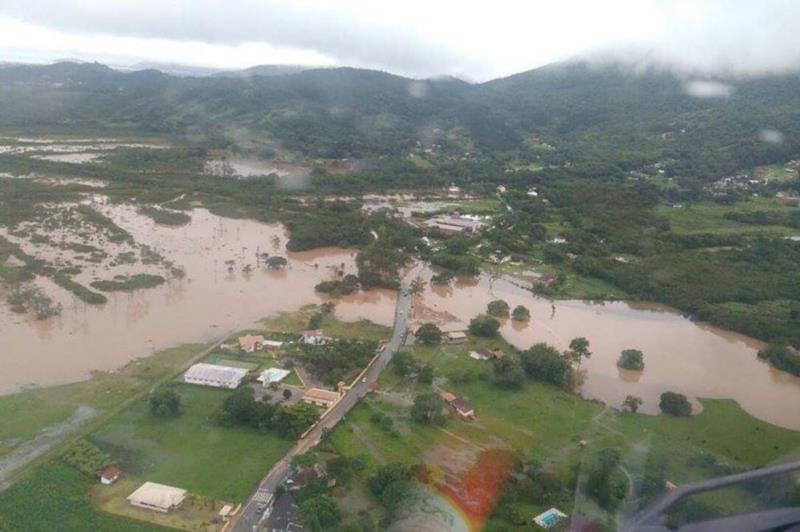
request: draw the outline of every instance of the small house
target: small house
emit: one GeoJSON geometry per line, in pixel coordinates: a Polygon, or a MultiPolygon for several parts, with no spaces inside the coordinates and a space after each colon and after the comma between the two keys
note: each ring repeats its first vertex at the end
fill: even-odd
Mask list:
{"type": "Polygon", "coordinates": [[[262,340],[262,348],[266,350],[276,350],[282,348],[285,342],[273,340],[262,340]]]}
{"type": "Polygon", "coordinates": [[[449,392],[442,393],[442,398],[450,407],[456,413],[465,421],[470,421],[475,419],[475,415],[474,408],[465,400],[456,396],[449,392]]]}
{"type": "Polygon", "coordinates": [[[467,335],[462,331],[455,331],[453,332],[448,332],[446,335],[447,343],[454,344],[463,343],[467,341],[467,335]]]}
{"type": "Polygon", "coordinates": [[[305,391],[302,399],[304,402],[327,408],[331,407],[333,405],[341,398],[339,393],[331,390],[327,390],[319,388],[312,388],[305,391]]]}
{"type": "Polygon", "coordinates": [[[147,481],[131,494],[127,498],[130,504],[137,507],[157,511],[163,513],[167,513],[181,505],[187,496],[187,491],[183,489],[147,481]]]}
{"type": "Polygon", "coordinates": [[[101,484],[106,485],[110,485],[114,483],[119,478],[121,471],[115,466],[108,466],[101,472],[100,476],[100,480],[101,484]]]}
{"type": "Polygon", "coordinates": [[[327,339],[324,334],[323,330],[319,329],[315,329],[311,330],[306,330],[301,333],[300,342],[303,343],[313,345],[322,345],[326,343],[327,339]]]}

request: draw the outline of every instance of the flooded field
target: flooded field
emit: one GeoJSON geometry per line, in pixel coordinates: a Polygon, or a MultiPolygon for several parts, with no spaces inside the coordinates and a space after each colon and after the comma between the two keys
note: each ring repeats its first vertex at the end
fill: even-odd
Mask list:
{"type": "MultiPolygon", "coordinates": [[[[169,278],[158,287],[127,292],[107,292],[108,303],[88,306],[44,277],[36,283],[64,307],[61,316],[38,321],[29,316],[13,314],[5,304],[0,305],[0,334],[3,340],[0,352],[0,393],[8,393],[28,384],[45,385],[85,379],[93,370],[113,370],[134,359],[176,344],[215,338],[281,311],[295,310],[304,304],[321,302],[313,287],[322,280],[333,278],[338,270],[355,273],[354,252],[342,249],[324,249],[300,253],[285,253],[287,236],[283,226],[222,218],[198,208],[191,212],[191,222],[181,227],[160,226],[138,212],[134,206],[101,204],[94,206],[133,237],[134,242],[162,255],[185,272],[184,278],[169,278]],[[283,270],[269,270],[257,256],[264,253],[286,257],[289,265],[283,270]]],[[[391,324],[395,297],[392,291],[375,291],[348,297],[337,304],[337,315],[348,320],[367,318],[383,324],[391,324]]],[[[104,267],[97,269],[85,268],[76,279],[82,282],[109,277],[104,267]]],[[[45,241],[41,252],[33,245],[26,247],[27,253],[52,252],[45,241]]],[[[141,264],[118,264],[134,272],[141,264]]]]}
{"type": "Polygon", "coordinates": [[[696,398],[733,398],[750,414],[760,419],[789,428],[800,429],[800,379],[776,370],[757,358],[756,353],[763,344],[745,336],[689,320],[674,311],[658,305],[620,302],[596,304],[582,301],[551,301],[537,297],[507,280],[483,276],[472,280],[458,281],[449,287],[427,286],[415,311],[416,320],[466,325],[472,317],[485,311],[487,303],[494,299],[505,299],[511,307],[522,304],[531,310],[531,320],[527,324],[504,320],[501,330],[504,337],[517,348],[526,349],[536,342],[546,342],[565,350],[573,337],[584,336],[591,342],[592,357],[581,364],[586,376],[581,389],[582,396],[603,401],[617,407],[629,393],[645,400],[641,412],[658,413],[658,395],[668,390],[684,393],[693,400],[696,412],[701,410],[696,398]],[[622,370],[615,365],[620,352],[628,347],[644,351],[645,370],[641,373],[622,370]]]}

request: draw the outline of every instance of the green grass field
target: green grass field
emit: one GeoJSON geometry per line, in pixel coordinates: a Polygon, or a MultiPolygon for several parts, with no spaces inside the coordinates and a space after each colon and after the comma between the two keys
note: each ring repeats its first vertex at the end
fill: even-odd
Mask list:
{"type": "Polygon", "coordinates": [[[98,410],[101,414],[117,407],[134,395],[150,387],[157,382],[179,370],[189,360],[203,350],[206,346],[198,344],[188,344],[160,352],[153,356],[132,362],[119,371],[112,373],[99,373],[89,380],[67,385],[39,388],[0,397],[0,458],[15,447],[1,442],[12,440],[20,444],[34,437],[45,428],[68,420],[79,406],[87,406],[98,410]]]}
{"type": "Polygon", "coordinates": [[[752,225],[729,220],[724,218],[725,213],[735,211],[740,212],[769,211],[784,212],[795,208],[774,198],[754,198],[750,200],[739,202],[733,205],[722,205],[714,203],[696,203],[677,208],[662,206],[657,209],[658,214],[665,216],[670,220],[672,231],[678,234],[689,234],[708,233],[728,235],[735,234],[763,234],[767,233],[782,236],[796,234],[798,230],[787,227],[774,225],[752,225]]]}
{"type": "Polygon", "coordinates": [[[182,414],[176,419],[157,419],[149,415],[147,401],[140,401],[101,427],[88,438],[113,456],[123,471],[138,478],[178,486],[203,497],[240,502],[245,499],[263,475],[292,446],[290,441],[245,428],[228,428],[217,425],[211,418],[230,391],[177,383],[175,389],[182,398],[182,414]]]}

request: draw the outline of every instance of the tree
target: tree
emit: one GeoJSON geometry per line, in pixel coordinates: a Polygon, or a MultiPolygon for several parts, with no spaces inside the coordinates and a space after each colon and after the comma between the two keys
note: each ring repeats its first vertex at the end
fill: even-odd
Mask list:
{"type": "Polygon", "coordinates": [[[496,385],[505,388],[519,388],[522,384],[524,380],[524,374],[518,362],[509,356],[494,360],[494,381],[496,385]]]}
{"type": "Polygon", "coordinates": [[[444,420],[443,412],[445,404],[442,398],[436,393],[425,393],[417,396],[411,409],[411,418],[420,423],[429,425],[438,424],[443,424],[444,420]]]}
{"type": "Polygon", "coordinates": [[[434,323],[425,323],[418,328],[415,334],[416,339],[421,343],[425,345],[436,345],[440,343],[442,339],[442,332],[434,323]]]}
{"type": "Polygon", "coordinates": [[[588,358],[592,355],[589,349],[589,341],[584,337],[577,337],[572,339],[569,345],[569,349],[568,354],[571,359],[579,365],[580,365],[582,358],[588,358]]]}
{"type": "Polygon", "coordinates": [[[522,305],[518,305],[513,309],[512,316],[513,320],[518,321],[524,322],[525,321],[529,321],[530,317],[530,312],[528,308],[522,305]]]}
{"type": "Polygon", "coordinates": [[[498,299],[490,302],[487,306],[487,313],[492,316],[499,317],[509,317],[509,307],[508,303],[503,300],[498,299]]]}
{"type": "Polygon", "coordinates": [[[289,400],[292,396],[292,392],[290,389],[286,388],[284,388],[282,394],[284,400],[289,400]]]}
{"type": "Polygon", "coordinates": [[[179,415],[180,411],[180,404],[181,400],[179,395],[174,391],[168,388],[160,388],[152,393],[149,399],[149,406],[151,415],[162,418],[175,417],[179,415]]]}
{"type": "Polygon", "coordinates": [[[520,358],[522,366],[528,376],[537,380],[550,383],[559,386],[566,386],[569,382],[571,367],[570,363],[556,348],[544,343],[537,343],[529,349],[520,353],[520,358]]]}
{"type": "Polygon", "coordinates": [[[692,406],[685,395],[679,393],[668,391],[661,394],[660,398],[659,407],[662,412],[666,414],[679,417],[683,417],[691,415],[692,411],[692,406]]]}
{"type": "Polygon", "coordinates": [[[391,519],[394,512],[397,508],[404,500],[411,488],[411,479],[417,470],[417,466],[409,466],[399,463],[391,463],[384,466],[368,479],[367,485],[372,495],[384,506],[387,516],[387,521],[391,519]]]}
{"type": "Polygon", "coordinates": [[[500,326],[499,321],[493,317],[483,314],[477,316],[470,321],[469,328],[470,333],[477,336],[490,337],[496,336],[500,326]]]}
{"type": "Polygon", "coordinates": [[[395,373],[402,376],[407,376],[412,373],[418,371],[418,363],[410,353],[405,351],[402,351],[395,354],[392,358],[391,366],[395,373]]]}
{"type": "Polygon", "coordinates": [[[625,399],[622,404],[622,409],[632,413],[636,413],[644,401],[639,397],[631,395],[627,395],[625,399]]]}
{"type": "Polygon", "coordinates": [[[316,312],[310,317],[308,323],[307,327],[310,329],[316,329],[320,328],[324,319],[324,314],[320,312],[316,312]]]}
{"type": "Polygon", "coordinates": [[[642,351],[634,349],[627,349],[622,351],[617,363],[618,367],[625,369],[637,371],[642,371],[644,368],[643,355],[642,351]]]}
{"type": "Polygon", "coordinates": [[[303,502],[299,506],[299,511],[305,527],[314,532],[320,532],[335,529],[341,520],[341,515],[335,501],[326,495],[317,495],[303,502]]]}
{"type": "Polygon", "coordinates": [[[255,402],[253,389],[247,386],[245,386],[236,390],[224,400],[221,408],[216,418],[220,424],[227,426],[254,424],[256,420],[257,403],[255,402]]]}

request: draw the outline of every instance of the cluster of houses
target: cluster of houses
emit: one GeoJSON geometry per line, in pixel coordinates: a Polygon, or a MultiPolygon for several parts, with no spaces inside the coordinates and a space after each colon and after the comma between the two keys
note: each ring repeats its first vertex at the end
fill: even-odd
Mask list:
{"type": "Polygon", "coordinates": [[[266,512],[265,529],[271,531],[285,531],[290,532],[304,530],[299,518],[298,505],[294,493],[317,480],[325,480],[329,487],[335,486],[336,480],[328,475],[324,468],[319,463],[311,466],[293,469],[284,484],[285,491],[266,512]]]}
{"type": "Polygon", "coordinates": [[[505,352],[498,348],[491,350],[484,348],[479,348],[470,352],[470,357],[476,360],[482,360],[499,359],[505,357],[505,352]]]}

